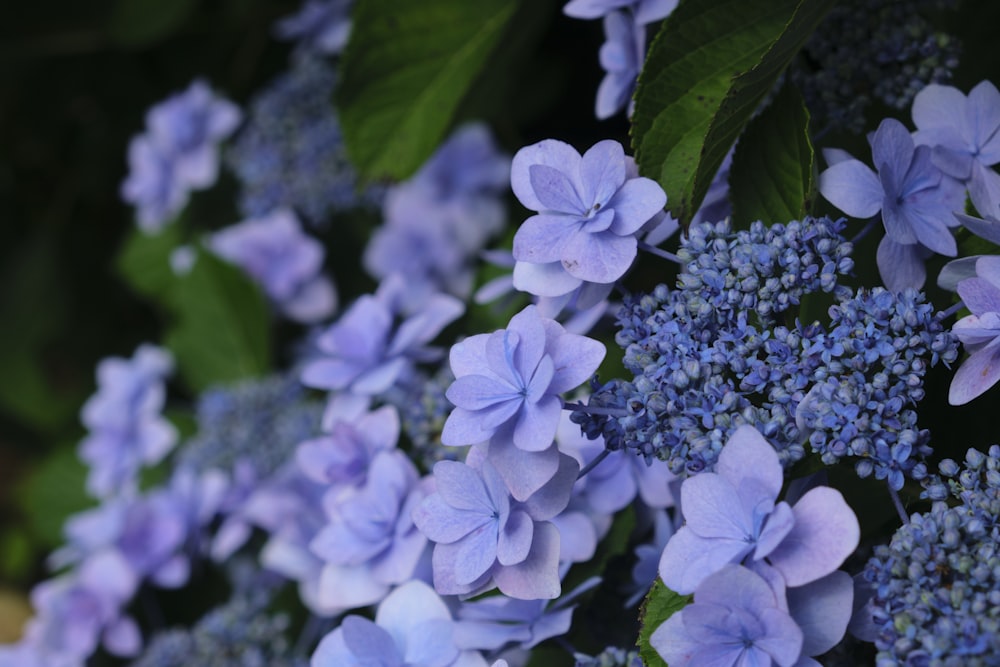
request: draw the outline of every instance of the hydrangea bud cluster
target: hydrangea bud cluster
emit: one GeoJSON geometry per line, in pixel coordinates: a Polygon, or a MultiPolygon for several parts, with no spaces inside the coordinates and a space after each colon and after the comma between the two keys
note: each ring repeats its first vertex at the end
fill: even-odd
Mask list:
{"type": "Polygon", "coordinates": [[[609,647],[600,653],[592,657],[584,654],[578,653],[574,655],[575,663],[575,667],[642,667],[643,663],[637,650],[627,650],[616,647],[609,647]]]}
{"type": "Polygon", "coordinates": [[[347,158],[338,121],[330,106],[337,79],[335,71],[319,58],[301,58],[287,72],[281,75],[251,101],[247,121],[226,157],[226,162],[241,184],[239,208],[248,217],[264,216],[277,208],[292,208],[312,225],[324,222],[330,212],[379,201],[380,195],[374,191],[366,191],[359,198],[354,170],[347,158]]]}
{"type": "Polygon", "coordinates": [[[921,460],[931,453],[928,431],[917,428],[917,413],[912,409],[924,396],[923,379],[929,367],[939,361],[949,364],[957,359],[958,339],[945,329],[932,306],[924,301],[922,293],[909,289],[895,294],[881,288],[860,291],[852,298],[830,308],[831,330],[829,335],[815,342],[806,353],[825,372],[826,378],[811,389],[796,409],[796,420],[809,437],[810,446],[822,455],[824,463],[830,464],[846,456],[857,457],[856,470],[862,478],[874,473],[877,479],[887,479],[894,490],[901,489],[906,475],[919,480],[926,474],[926,466],[921,460]]]}
{"type": "Polygon", "coordinates": [[[272,614],[267,611],[265,601],[256,596],[240,596],[209,612],[189,629],[173,629],[158,633],[140,657],[132,663],[132,667],[183,667],[187,665],[212,665],[220,667],[305,667],[307,663],[303,657],[293,657],[291,644],[286,635],[290,621],[286,614],[272,614]]]}
{"type": "Polygon", "coordinates": [[[703,223],[692,227],[677,255],[685,262],[675,291],[661,285],[652,294],[626,299],[620,314],[616,341],[625,351],[624,364],[635,376],[632,381],[615,380],[594,392],[589,405],[617,408],[629,414],[620,417],[577,413],[573,417],[594,438],[602,433],[609,449],[630,447],[649,459],[655,455],[667,461],[672,471],[693,473],[712,468],[723,444],[739,424],[751,424],[779,443],[779,455],[785,465],[802,457],[793,407],[808,387],[809,379],[800,366],[802,332],[775,325],[773,336],[764,334],[758,326],[771,324],[778,315],[799,302],[804,294],[820,291],[843,295],[836,277],[851,271],[850,245],[840,234],[844,222],[820,217],[768,228],[759,224],[746,231],[731,232],[726,223],[703,223]]]}
{"type": "Polygon", "coordinates": [[[250,465],[258,477],[265,477],[275,472],[289,460],[298,444],[318,433],[323,404],[307,397],[303,387],[294,376],[274,376],[258,380],[252,380],[229,386],[219,386],[208,389],[200,396],[196,411],[198,430],[195,436],[186,441],[178,456],[178,465],[203,472],[211,469],[232,470],[238,462],[250,465]]]}
{"type": "Polygon", "coordinates": [[[823,218],[766,228],[756,224],[747,232],[726,233],[724,224],[695,226],[677,254],[686,262],[674,291],[660,285],[652,294],[625,300],[615,341],[625,350],[624,363],[635,375],[632,381],[614,380],[596,391],[589,405],[624,411],[622,416],[575,413],[574,418],[592,438],[602,434],[610,449],[631,448],[649,459],[654,455],[667,461],[673,473],[693,473],[712,468],[723,444],[736,427],[749,423],[774,441],[785,466],[805,456],[804,435],[829,464],[845,456],[856,456],[859,475],[889,478],[894,488],[901,488],[904,473],[919,479],[926,470],[918,461],[929,453],[926,433],[916,428],[916,413],[910,408],[922,398],[925,371],[940,360],[951,364],[957,357],[957,339],[946,331],[920,293],[910,290],[896,295],[880,288],[853,296],[837,279],[851,269],[850,246],[839,234],[844,222],[823,218]],[[804,295],[821,291],[833,294],[839,303],[830,309],[831,324],[776,324],[777,316],[800,301],[804,295]]]}
{"type": "Polygon", "coordinates": [[[891,2],[887,0],[851,0],[834,7],[806,44],[803,57],[791,71],[793,80],[802,91],[810,110],[821,126],[828,125],[859,133],[864,125],[864,111],[875,100],[897,109],[907,108],[916,93],[929,83],[941,83],[949,80],[958,64],[960,45],[954,37],[935,29],[924,16],[928,11],[938,11],[955,7],[955,0],[908,0],[904,2],[891,2]]]}
{"type": "Polygon", "coordinates": [[[926,495],[935,500],[929,511],[912,515],[909,522],[898,529],[889,544],[878,546],[864,569],[864,577],[876,590],[867,608],[877,631],[875,642],[880,663],[960,665],[980,666],[994,664],[1000,647],[1000,549],[997,541],[1000,506],[1000,447],[993,445],[987,454],[970,448],[962,466],[947,458],[939,466],[941,476],[928,481],[926,495]],[[951,507],[948,501],[959,503],[951,507]]]}

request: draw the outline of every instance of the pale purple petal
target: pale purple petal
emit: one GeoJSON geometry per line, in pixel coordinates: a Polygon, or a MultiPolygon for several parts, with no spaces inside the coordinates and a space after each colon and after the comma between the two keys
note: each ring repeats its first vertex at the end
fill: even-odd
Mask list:
{"type": "Polygon", "coordinates": [[[530,452],[540,452],[548,448],[553,442],[557,430],[562,407],[561,401],[556,395],[545,395],[536,403],[524,402],[519,413],[513,432],[513,443],[517,448],[530,452]]]}
{"type": "Polygon", "coordinates": [[[560,261],[540,264],[518,261],[515,266],[512,274],[513,284],[516,289],[542,297],[556,297],[564,295],[580,287],[583,281],[571,275],[565,270],[560,261]]]}
{"type": "Polygon", "coordinates": [[[685,525],[673,535],[665,547],[658,566],[659,575],[668,588],[680,594],[691,594],[708,577],[728,564],[740,561],[751,551],[753,545],[739,540],[708,539],[699,537],[685,525]]]}
{"type": "Polygon", "coordinates": [[[534,533],[529,554],[525,560],[515,565],[497,568],[494,574],[494,579],[501,592],[510,597],[523,600],[552,599],[558,597],[561,591],[561,585],[558,570],[559,550],[559,533],[555,526],[548,522],[534,523],[534,533]]]}
{"type": "Polygon", "coordinates": [[[823,577],[837,569],[856,548],[860,537],[858,518],[839,492],[828,487],[817,487],[806,493],[794,506],[795,524],[792,530],[776,549],[769,554],[768,559],[773,567],[781,573],[789,587],[801,586],[823,577]]]}
{"type": "Polygon", "coordinates": [[[1000,313],[1000,288],[983,278],[973,277],[962,281],[957,286],[957,291],[965,305],[973,314],[978,315],[987,312],[993,312],[1000,313]]]}
{"type": "Polygon", "coordinates": [[[836,163],[820,174],[818,188],[823,196],[835,206],[846,214],[856,218],[870,218],[881,210],[885,194],[878,176],[867,166],[856,158],[836,163]]]}
{"type": "Polygon", "coordinates": [[[626,178],[624,149],[619,142],[612,140],[604,140],[595,144],[583,154],[580,166],[580,177],[583,188],[581,192],[584,205],[589,208],[599,203],[603,208],[623,184],[626,178]]]}
{"type": "Polygon", "coordinates": [[[520,226],[513,239],[513,254],[516,260],[538,264],[557,262],[561,259],[564,245],[568,237],[580,227],[580,220],[568,216],[562,215],[541,214],[530,217],[520,226]]]}
{"type": "Polygon", "coordinates": [[[579,472],[579,464],[572,456],[558,452],[558,468],[542,486],[523,501],[523,507],[535,521],[545,521],[557,515],[567,507],[571,496],[573,487],[579,472]]]}
{"type": "Polygon", "coordinates": [[[662,211],[667,201],[667,197],[662,188],[657,182],[647,178],[636,178],[626,181],[607,205],[614,208],[615,214],[615,219],[609,230],[621,236],[635,234],[640,228],[654,216],[662,211]]]}
{"type": "Polygon", "coordinates": [[[774,447],[753,426],[743,425],[736,429],[729,438],[719,455],[716,472],[731,483],[734,487],[738,485],[740,480],[751,477],[759,481],[772,498],[777,498],[783,484],[784,474],[774,447]]]}
{"type": "Polygon", "coordinates": [[[544,208],[539,210],[575,215],[585,215],[590,207],[581,200],[581,195],[575,189],[574,185],[568,177],[559,169],[542,164],[535,164],[528,168],[529,181],[533,192],[544,208]]]}
{"type": "Polygon", "coordinates": [[[609,232],[600,232],[592,234],[578,232],[568,239],[563,249],[561,264],[569,275],[584,281],[599,283],[612,283],[621,278],[631,266],[637,254],[637,240],[632,236],[622,237],[609,232]]]}
{"type": "Polygon", "coordinates": [[[533,532],[533,523],[531,517],[521,510],[514,510],[510,514],[506,523],[499,535],[496,553],[496,557],[500,564],[506,566],[522,562],[527,556],[530,549],[533,532]]]}
{"type": "Polygon", "coordinates": [[[997,383],[1000,379],[1000,337],[988,345],[971,354],[962,364],[956,372],[949,389],[949,404],[954,405],[963,405],[983,394],[997,383]]]}
{"type": "Polygon", "coordinates": [[[901,244],[894,241],[887,234],[881,240],[877,250],[876,258],[880,274],[885,285],[890,291],[899,292],[907,288],[919,289],[926,280],[926,270],[924,266],[924,257],[919,244],[901,244]]]}
{"type": "Polygon", "coordinates": [[[804,638],[802,653],[807,656],[816,656],[825,653],[835,646],[844,636],[852,615],[854,599],[854,586],[851,576],[845,572],[838,570],[805,586],[788,589],[787,594],[789,613],[803,632],[804,638]]]}
{"type": "Polygon", "coordinates": [[[581,155],[571,145],[557,140],[549,139],[520,149],[514,156],[511,165],[511,186],[516,197],[528,209],[534,211],[543,211],[545,207],[536,194],[531,182],[530,169],[532,165],[544,165],[572,173],[578,172],[581,155]]]}
{"type": "Polygon", "coordinates": [[[511,494],[517,501],[524,501],[553,478],[560,466],[560,453],[554,444],[544,451],[530,452],[518,448],[513,444],[512,435],[509,429],[501,429],[500,434],[506,433],[507,437],[495,437],[490,440],[488,458],[509,488],[511,494]]]}

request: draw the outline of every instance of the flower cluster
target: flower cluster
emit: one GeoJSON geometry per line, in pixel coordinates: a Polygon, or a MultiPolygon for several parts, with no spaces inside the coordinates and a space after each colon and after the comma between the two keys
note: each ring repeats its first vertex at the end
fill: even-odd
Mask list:
{"type": "Polygon", "coordinates": [[[833,8],[807,42],[801,59],[791,71],[793,80],[802,90],[810,109],[821,125],[861,132],[864,126],[866,108],[875,101],[899,109],[907,107],[918,92],[928,84],[948,81],[958,63],[959,45],[955,38],[935,28],[926,17],[927,12],[954,7],[954,0],[908,0],[902,3],[883,0],[851,0],[833,8]]]}
{"type": "Polygon", "coordinates": [[[865,608],[870,617],[879,660],[909,664],[992,665],[1000,649],[1000,552],[997,545],[997,517],[1000,510],[1000,447],[993,445],[987,454],[970,448],[962,465],[948,458],[939,463],[940,476],[926,482],[927,493],[934,501],[929,511],[911,514],[910,521],[898,529],[888,545],[878,545],[863,574],[875,592],[865,608]],[[958,502],[951,506],[945,499],[958,502]]]}
{"type": "Polygon", "coordinates": [[[250,217],[264,216],[279,208],[292,209],[313,227],[326,222],[328,215],[336,211],[379,202],[381,195],[377,190],[366,190],[359,197],[354,169],[347,159],[338,120],[328,107],[338,79],[334,69],[318,57],[306,57],[295,61],[290,70],[280,75],[250,102],[246,122],[226,156],[226,163],[236,176],[241,186],[239,206],[243,214],[250,217]]]}

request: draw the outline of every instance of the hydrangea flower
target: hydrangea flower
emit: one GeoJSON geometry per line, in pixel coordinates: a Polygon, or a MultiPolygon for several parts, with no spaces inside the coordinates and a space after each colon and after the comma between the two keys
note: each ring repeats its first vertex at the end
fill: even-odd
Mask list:
{"type": "Polygon", "coordinates": [[[210,187],[217,180],[219,159],[218,144],[232,134],[241,121],[242,115],[238,107],[213,93],[204,81],[197,80],[185,91],[172,96],[149,110],[146,117],[147,133],[133,139],[129,149],[130,172],[121,188],[121,198],[137,207],[137,222],[145,232],[157,231],[186,205],[190,191],[210,187]]]}
{"type": "Polygon", "coordinates": [[[682,594],[692,593],[709,576],[731,563],[768,561],[781,575],[788,586],[801,586],[821,578],[836,570],[857,546],[860,536],[858,520],[839,492],[827,487],[817,487],[806,493],[793,507],[777,500],[783,481],[783,471],[774,448],[752,427],[742,426],[735,431],[721,451],[715,473],[701,473],[685,480],[681,487],[681,508],[686,522],[668,542],[659,564],[660,579],[671,589],[682,594]]]}
{"type": "Polygon", "coordinates": [[[341,667],[375,665],[386,667],[486,667],[487,663],[478,652],[461,650],[454,641],[454,623],[447,606],[430,587],[420,581],[412,581],[398,587],[383,600],[376,612],[374,622],[360,616],[351,615],[344,618],[339,627],[322,639],[312,656],[311,667],[341,667]]]}
{"type": "Polygon", "coordinates": [[[507,596],[524,600],[553,599],[559,595],[561,587],[557,566],[559,557],[559,532],[549,520],[566,508],[579,467],[573,458],[561,454],[559,470],[548,483],[523,502],[514,500],[500,475],[488,460],[477,460],[469,454],[476,466],[452,461],[441,461],[433,467],[437,492],[429,496],[414,510],[413,519],[418,528],[435,544],[433,556],[434,586],[439,593],[473,595],[496,586],[507,596]]]}
{"type": "Polygon", "coordinates": [[[320,356],[305,363],[301,377],[303,384],[314,388],[346,391],[365,396],[383,393],[412,368],[414,361],[431,361],[439,355],[426,345],[448,324],[461,315],[464,309],[462,302],[450,296],[437,294],[428,299],[421,312],[394,326],[395,310],[389,298],[378,295],[364,295],[355,301],[347,311],[316,340],[320,356]]]}
{"type": "Polygon", "coordinates": [[[422,292],[443,291],[464,297],[472,290],[472,260],[489,237],[499,232],[505,221],[505,207],[500,196],[509,184],[510,158],[499,151],[485,124],[469,124],[457,129],[412,178],[387,190],[383,208],[385,222],[374,234],[365,250],[363,261],[366,270],[378,279],[397,272],[405,277],[407,288],[419,297],[422,292]]]}
{"type": "Polygon", "coordinates": [[[1000,256],[983,256],[975,262],[976,277],[965,279],[958,283],[958,292],[971,314],[960,319],[953,325],[952,332],[964,345],[969,355],[955,373],[949,391],[949,403],[956,405],[965,404],[984,393],[1000,379],[1000,297],[1000,256]]]}
{"type": "Polygon", "coordinates": [[[524,222],[514,236],[513,251],[515,260],[514,283],[517,288],[541,296],[559,296],[578,288],[585,283],[610,284],[621,278],[631,265],[637,254],[637,234],[649,220],[662,211],[667,196],[656,182],[644,177],[629,177],[629,160],[618,142],[607,140],[594,145],[582,156],[566,143],[550,139],[523,148],[514,156],[511,172],[511,185],[516,196],[525,207],[538,213],[524,222]]]}
{"type": "Polygon", "coordinates": [[[594,19],[603,17],[616,10],[629,9],[634,13],[637,22],[642,26],[665,18],[671,14],[680,0],[571,0],[563,7],[563,12],[568,16],[581,19],[594,19]]]}
{"type": "Polygon", "coordinates": [[[963,209],[964,190],[958,181],[942,172],[933,164],[931,147],[915,146],[912,136],[898,120],[884,119],[871,138],[872,154],[877,173],[857,159],[846,159],[836,162],[820,175],[819,190],[832,204],[852,217],[869,218],[881,212],[886,233],[879,245],[877,260],[882,280],[890,290],[899,291],[907,287],[921,288],[926,276],[923,262],[925,249],[948,256],[957,255],[957,245],[949,227],[957,224],[951,212],[963,209]]]}
{"type": "Polygon", "coordinates": [[[738,565],[727,565],[700,583],[694,593],[694,602],[670,617],[652,633],[650,643],[671,667],[699,667],[705,665],[777,665],[789,667],[796,664],[802,653],[804,634],[782,605],[765,579],[748,569],[738,565]]]}
{"type": "Polygon", "coordinates": [[[630,117],[635,106],[632,96],[645,56],[645,27],[637,23],[633,16],[621,11],[614,11],[604,16],[603,25],[606,40],[599,50],[599,61],[606,73],[598,88],[595,109],[597,119],[609,118],[627,106],[630,117]]]}
{"type": "Polygon", "coordinates": [[[323,503],[328,522],[310,543],[310,549],[325,562],[319,581],[319,601],[324,607],[355,608],[379,602],[393,586],[412,579],[428,541],[415,526],[411,514],[427,493],[413,464],[399,449],[379,452],[373,459],[364,486],[351,488],[333,486],[324,497],[323,503]]]}
{"type": "Polygon", "coordinates": [[[346,45],[350,35],[351,27],[350,12],[354,0],[305,0],[298,12],[277,22],[274,27],[274,34],[278,39],[297,42],[299,49],[306,52],[328,55],[335,55],[341,53],[346,45]]]}
{"type": "Polygon", "coordinates": [[[157,464],[174,447],[177,437],[176,428],[161,415],[165,400],[164,380],[173,370],[173,359],[167,351],[151,345],[141,345],[130,360],[114,357],[103,360],[97,367],[98,391],[83,405],[80,419],[90,432],[79,445],[79,456],[89,467],[87,486],[90,493],[101,499],[133,490],[137,487],[137,474],[142,467],[157,464]]]}
{"type": "Polygon", "coordinates": [[[927,85],[914,98],[912,109],[913,120],[918,130],[914,136],[916,143],[933,147],[932,160],[937,167],[950,176],[967,184],[972,203],[982,215],[1000,216],[1000,175],[988,167],[1000,163],[1000,92],[990,81],[982,81],[965,96],[957,88],[936,84],[927,85]]]}
{"type": "Polygon", "coordinates": [[[348,485],[359,486],[364,483],[372,462],[380,452],[392,450],[396,447],[400,431],[400,422],[397,410],[391,406],[384,406],[361,415],[354,420],[336,420],[328,434],[301,442],[296,451],[295,457],[300,470],[309,478],[323,485],[348,485]]]}
{"type": "Polygon", "coordinates": [[[299,221],[289,209],[278,209],[263,217],[248,219],[212,234],[206,242],[212,251],[228,261],[241,267],[259,284],[266,295],[291,319],[305,323],[315,323],[330,316],[336,308],[336,294],[332,281],[322,273],[325,252],[321,243],[303,232],[299,221]]]}
{"type": "Polygon", "coordinates": [[[450,355],[450,363],[456,379],[448,389],[447,396],[456,406],[444,425],[442,443],[453,446],[476,444],[490,439],[504,424],[513,423],[513,444],[523,450],[536,452],[549,448],[556,433],[562,408],[561,393],[577,387],[594,373],[606,353],[603,345],[586,337],[568,333],[555,321],[541,318],[535,306],[529,306],[512,318],[507,328],[490,334],[474,335],[453,346],[450,355]]]}

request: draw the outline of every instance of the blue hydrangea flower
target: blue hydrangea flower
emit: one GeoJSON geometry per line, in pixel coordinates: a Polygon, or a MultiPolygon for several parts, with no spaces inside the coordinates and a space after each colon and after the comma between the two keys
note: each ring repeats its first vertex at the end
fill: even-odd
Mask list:
{"type": "Polygon", "coordinates": [[[934,84],[928,85],[915,96],[911,113],[917,130],[914,136],[916,143],[933,147],[932,160],[940,170],[966,184],[973,204],[981,214],[993,216],[1000,214],[1000,175],[988,167],[1000,163],[1000,92],[990,81],[982,81],[965,96],[955,87],[934,84]]]}
{"type": "Polygon", "coordinates": [[[186,205],[191,190],[208,188],[217,180],[219,157],[218,144],[230,136],[241,121],[242,115],[238,107],[213,93],[204,81],[197,80],[185,91],[172,96],[149,110],[146,117],[147,133],[133,139],[129,149],[130,172],[121,187],[121,198],[137,207],[137,222],[145,232],[157,231],[186,205]]]}
{"type": "Polygon", "coordinates": [[[293,213],[286,209],[278,209],[263,217],[248,219],[210,235],[207,243],[213,252],[246,271],[261,287],[264,292],[288,318],[305,323],[314,323],[329,317],[336,308],[336,294],[332,281],[322,273],[325,251],[321,243],[303,232],[300,223],[293,213]]]}
{"type": "Polygon", "coordinates": [[[429,291],[441,291],[465,297],[471,292],[473,259],[489,238],[499,232],[506,220],[506,210],[501,197],[509,182],[510,158],[499,151],[487,127],[482,124],[470,124],[458,129],[434,154],[412,178],[387,190],[383,208],[385,222],[373,235],[364,253],[363,262],[367,271],[380,279],[397,272],[406,278],[407,288],[417,297],[429,291]]]}
{"type": "Polygon", "coordinates": [[[312,656],[311,663],[312,667],[339,667],[349,665],[377,665],[387,667],[485,667],[487,663],[477,652],[459,649],[453,637],[454,622],[444,601],[427,585],[418,581],[412,581],[398,587],[383,600],[376,612],[374,622],[360,616],[351,615],[344,618],[339,627],[322,639],[312,656]]]}
{"type": "Polygon", "coordinates": [[[452,297],[440,294],[430,297],[421,311],[395,326],[395,309],[390,296],[382,294],[360,296],[316,341],[320,356],[305,363],[301,377],[305,386],[330,390],[346,390],[359,395],[374,395],[385,391],[401,377],[410,372],[415,361],[431,361],[439,355],[427,345],[448,324],[461,315],[464,309],[463,303],[452,297]]]}
{"type": "Polygon", "coordinates": [[[298,12],[277,22],[274,27],[274,34],[278,39],[297,42],[299,50],[308,53],[331,55],[339,54],[347,44],[351,29],[350,11],[354,0],[305,0],[298,12]]]}
{"type": "Polygon", "coordinates": [[[788,586],[801,586],[822,578],[836,570],[857,546],[860,536],[858,519],[837,490],[819,486],[806,493],[793,507],[777,500],[783,481],[783,471],[774,448],[752,427],[744,426],[736,430],[720,453],[715,473],[702,473],[686,479],[681,487],[681,508],[686,522],[668,542],[659,563],[660,577],[669,588],[681,594],[692,593],[708,577],[730,563],[767,561],[778,571],[788,586]]]}
{"type": "Polygon", "coordinates": [[[783,667],[792,667],[801,657],[804,639],[803,632],[780,603],[767,581],[743,566],[727,565],[702,582],[694,592],[694,602],[670,617],[652,633],[650,643],[671,667],[698,667],[704,665],[764,665],[777,664],[783,667]]]}
{"type": "Polygon", "coordinates": [[[606,73],[598,88],[595,109],[597,119],[609,118],[627,106],[630,117],[634,108],[632,97],[637,79],[645,57],[645,27],[637,23],[633,16],[621,11],[614,11],[604,16],[603,25],[606,40],[599,50],[599,61],[606,73]]]}
{"type": "Polygon", "coordinates": [[[877,173],[858,160],[852,158],[836,162],[820,175],[819,190],[832,204],[852,217],[869,218],[880,212],[886,233],[879,246],[877,260],[882,280],[890,290],[899,291],[907,287],[921,288],[926,276],[923,261],[923,249],[949,256],[957,255],[957,245],[949,227],[957,224],[952,213],[963,208],[964,190],[958,181],[942,172],[933,164],[931,147],[914,145],[913,138],[900,122],[892,118],[883,120],[871,138],[872,154],[877,173]]]}
{"type": "Polygon", "coordinates": [[[310,550],[325,562],[320,576],[318,598],[325,608],[351,609],[377,603],[384,598],[391,588],[413,578],[428,541],[414,524],[411,514],[426,495],[426,488],[420,484],[415,466],[401,451],[393,449],[378,453],[373,459],[364,485],[357,487],[332,486],[324,497],[327,522],[310,544],[310,550]]]}
{"type": "Polygon", "coordinates": [[[582,336],[567,333],[554,321],[541,318],[535,306],[529,306],[511,319],[507,329],[470,337],[452,347],[449,361],[456,378],[446,394],[457,407],[446,421],[441,440],[445,445],[458,446],[480,443],[492,437],[503,424],[514,420],[513,441],[516,447],[529,451],[540,451],[548,448],[553,442],[562,409],[561,393],[574,389],[594,373],[604,356],[604,347],[598,342],[582,336]]]}
{"type": "Polygon", "coordinates": [[[637,254],[636,234],[649,220],[662,211],[667,197],[656,182],[644,177],[629,178],[627,162],[622,145],[610,140],[597,143],[582,156],[569,145],[557,140],[546,140],[521,149],[514,157],[511,170],[511,185],[516,196],[525,207],[538,213],[524,222],[514,237],[513,254],[518,263],[514,272],[515,287],[541,296],[559,296],[579,287],[585,282],[605,284],[614,283],[628,270],[637,254]]]}
{"type": "Polygon", "coordinates": [[[443,460],[435,465],[434,474],[437,492],[429,496],[413,511],[413,522],[435,544],[433,562],[435,590],[443,594],[476,594],[496,586],[507,596],[524,600],[553,599],[560,594],[561,587],[558,566],[560,550],[559,532],[550,520],[566,508],[579,467],[573,458],[562,454],[558,472],[536,493],[522,502],[515,500],[500,475],[488,460],[478,460],[472,456],[469,457],[477,465],[443,460]]]}
{"type": "Polygon", "coordinates": [[[671,14],[678,4],[678,0],[568,0],[562,11],[568,16],[581,19],[594,19],[603,17],[616,10],[629,9],[634,13],[637,22],[642,26],[665,18],[671,14]]]}
{"type": "Polygon", "coordinates": [[[981,395],[1000,380],[1000,289],[1000,257],[984,256],[975,261],[976,277],[965,279],[958,283],[957,289],[965,305],[973,313],[960,319],[953,325],[952,332],[963,344],[969,355],[956,372],[949,389],[949,404],[962,405],[981,395]]]}
{"type": "Polygon", "coordinates": [[[161,415],[165,401],[165,378],[172,372],[173,360],[167,351],[151,345],[141,345],[130,360],[114,357],[103,360],[97,367],[98,392],[82,407],[81,420],[90,432],[79,446],[80,457],[90,468],[87,483],[88,492],[102,499],[137,489],[137,474],[142,467],[157,464],[174,446],[177,439],[176,428],[161,415]]]}

